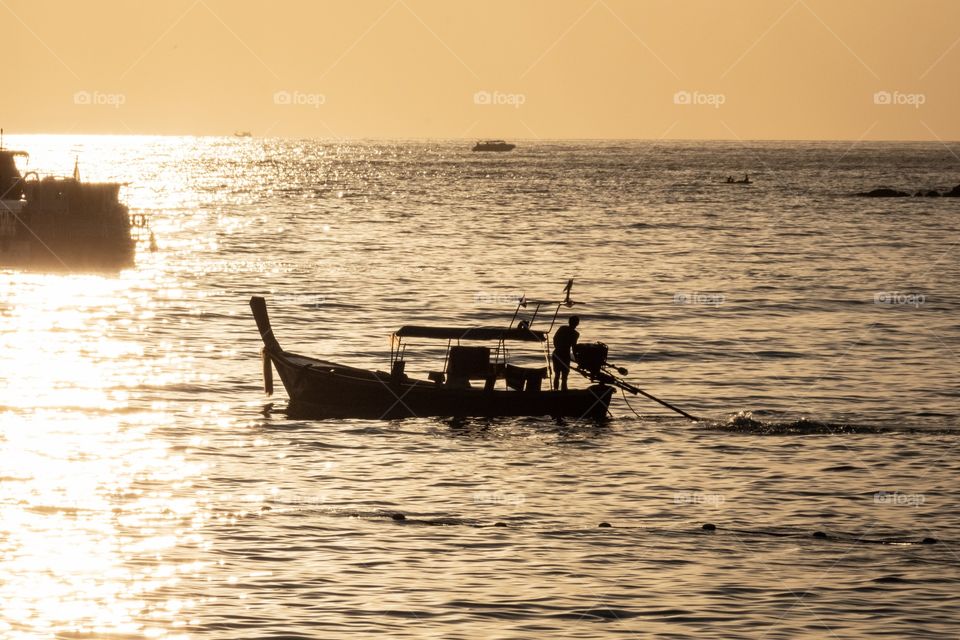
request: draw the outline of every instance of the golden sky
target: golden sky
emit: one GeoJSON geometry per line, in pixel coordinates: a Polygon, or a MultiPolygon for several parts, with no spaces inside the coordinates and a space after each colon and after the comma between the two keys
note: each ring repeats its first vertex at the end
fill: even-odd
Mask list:
{"type": "Polygon", "coordinates": [[[0,123],[9,133],[228,134],[247,129],[257,136],[375,138],[545,138],[877,139],[960,140],[960,0],[329,0],[325,1],[135,0],[0,0],[6,69],[0,123]]]}

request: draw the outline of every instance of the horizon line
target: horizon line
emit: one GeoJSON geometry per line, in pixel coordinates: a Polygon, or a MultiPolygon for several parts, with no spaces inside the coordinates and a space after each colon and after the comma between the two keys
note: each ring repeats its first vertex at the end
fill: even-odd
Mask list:
{"type": "MultiPolygon", "coordinates": [[[[31,132],[11,133],[4,131],[3,137],[32,136],[85,137],[129,137],[220,138],[254,139],[265,140],[320,140],[338,142],[383,141],[412,141],[435,142],[469,141],[493,139],[479,136],[465,137],[411,136],[392,137],[386,136],[291,136],[279,135],[259,136],[254,134],[249,136],[239,136],[234,133],[215,134],[171,133],[99,133],[31,132]]],[[[690,138],[596,137],[569,137],[547,138],[513,137],[509,141],[536,142],[586,142],[591,141],[614,142],[723,142],[746,143],[770,142],[855,143],[931,143],[943,145],[960,144],[960,140],[946,140],[934,138],[920,139],[862,138],[690,138]]]]}

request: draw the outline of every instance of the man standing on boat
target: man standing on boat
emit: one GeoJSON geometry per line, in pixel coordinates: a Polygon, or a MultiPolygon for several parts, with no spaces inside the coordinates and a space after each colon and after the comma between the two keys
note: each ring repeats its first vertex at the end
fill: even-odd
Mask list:
{"type": "Polygon", "coordinates": [[[554,348],[552,356],[554,371],[553,389],[567,390],[567,382],[571,363],[573,347],[577,344],[579,333],[576,328],[579,324],[579,316],[571,316],[568,321],[568,325],[562,326],[555,332],[553,340],[554,348]]]}

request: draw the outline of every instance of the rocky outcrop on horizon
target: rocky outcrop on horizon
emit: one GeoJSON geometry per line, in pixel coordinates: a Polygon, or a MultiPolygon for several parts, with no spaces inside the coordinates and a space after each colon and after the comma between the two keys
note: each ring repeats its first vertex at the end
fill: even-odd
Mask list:
{"type": "Polygon", "coordinates": [[[960,184],[949,190],[942,193],[936,190],[919,190],[912,194],[909,192],[887,187],[880,187],[870,191],[857,193],[856,196],[861,197],[912,197],[951,197],[960,197],[960,184]]]}

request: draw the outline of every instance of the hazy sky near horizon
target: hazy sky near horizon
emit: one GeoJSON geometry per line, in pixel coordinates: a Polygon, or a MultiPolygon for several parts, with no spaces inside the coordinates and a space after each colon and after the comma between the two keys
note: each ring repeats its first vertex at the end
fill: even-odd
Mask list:
{"type": "Polygon", "coordinates": [[[669,0],[354,0],[253,2],[221,0],[96,0],[80,3],[46,0],[0,0],[7,70],[0,124],[8,133],[227,134],[246,129],[259,136],[434,138],[643,138],[960,140],[960,2],[953,0],[669,0]]]}

